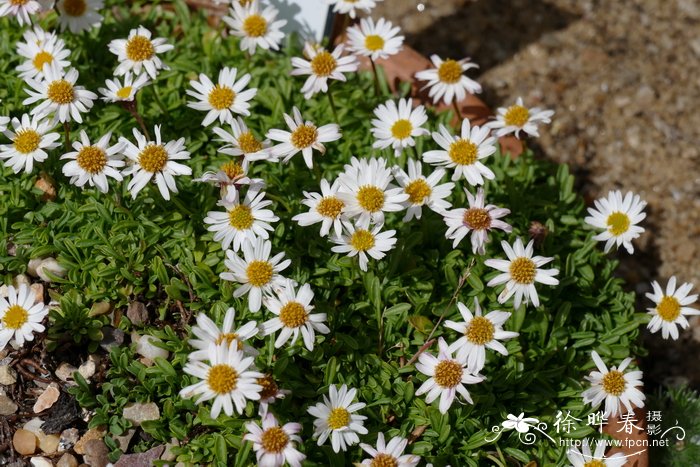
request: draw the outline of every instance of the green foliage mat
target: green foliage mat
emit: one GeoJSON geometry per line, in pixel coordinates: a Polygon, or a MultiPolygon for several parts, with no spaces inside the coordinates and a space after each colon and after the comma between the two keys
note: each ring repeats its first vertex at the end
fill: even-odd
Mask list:
{"type": "MultiPolygon", "coordinates": [[[[635,340],[645,315],[634,312],[634,295],[623,291],[620,280],[612,277],[616,264],[598,250],[591,231],[583,227],[584,203],[572,190],[574,180],[566,168],[526,155],[514,160],[498,153],[486,161],[497,177],[486,185],[488,202],[511,209],[512,235],[494,231],[484,257],[473,256],[468,240],[453,251],[441,217],[424,209],[423,220],[401,223],[402,213],[387,216],[387,228],[396,229],[397,245],[382,261],[371,261],[369,271],[362,274],[354,260],[330,252],[331,242],[318,236],[318,225],[302,229],[290,218],[309,209],[301,205],[302,191],[318,191],[320,177],[333,179],[352,157],[394,157],[371,148],[370,122],[373,108],[391,97],[386,88],[376,97],[370,73],[331,83],[344,138],[329,145],[325,156],[315,155],[315,171],[307,169],[298,155],[288,164],[252,163],[252,176],[264,179],[275,214],[280,218],[271,237],[274,252],[284,251],[293,264],[283,274],[313,288],[317,312],[327,313],[331,334],[318,336],[313,353],[299,345],[273,350],[274,335],[253,341],[261,353],[255,363],[293,393],[271,407],[279,420],[303,423],[302,447],[309,465],[349,465],[363,458],[359,446],[335,455],[328,444],[317,448],[307,407],[317,402],[330,384],[347,384],[358,389],[369,433],[361,440],[373,445],[377,432],[404,436],[419,435],[407,449],[437,465],[524,464],[534,459],[545,465],[565,463],[565,449],[543,439],[531,446],[523,445],[513,431],[490,443],[492,427],[520,411],[550,423],[559,409],[584,420],[594,410],[582,404],[583,376],[594,367],[589,355],[593,349],[613,364],[642,352],[635,340]],[[475,405],[455,403],[445,416],[413,393],[425,378],[406,362],[419,350],[441,315],[459,320],[456,306],[446,307],[465,275],[456,299],[470,306],[477,296],[485,310],[499,309],[514,312],[505,329],[520,332],[520,337],[507,342],[508,357],[488,353],[484,383],[469,386],[475,405]],[[550,231],[535,253],[555,257],[552,266],[561,270],[559,287],[538,286],[543,306],[537,309],[497,304],[497,290],[484,285],[498,272],[484,266],[485,258],[504,257],[499,240],[527,236],[531,221],[541,221],[550,231]]],[[[248,466],[253,460],[250,443],[242,442],[244,422],[257,418],[257,405],[249,404],[244,416],[209,418],[209,405],[181,399],[177,391],[194,380],[181,371],[190,349],[187,343],[189,314],[205,312],[219,324],[228,305],[237,309],[237,323],[268,316],[248,312],[245,299],[231,298],[236,286],[217,277],[225,269],[221,247],[206,230],[202,218],[215,207],[220,190],[179,176],[180,193],[167,203],[151,185],[132,200],[124,183],[111,182],[109,194],[74,188],[60,172],[62,145],[39,168],[56,185],[57,198],[47,202],[34,186],[38,173],[17,175],[0,168],[0,274],[4,283],[26,270],[29,259],[53,255],[68,273],[52,283],[50,292],[63,306],[50,316],[48,347],[94,352],[109,318],[90,316],[90,308],[104,301],[121,310],[134,299],[143,302],[158,315],[143,331],[161,338],[172,356],[146,368],[128,347],[113,349],[105,382],[98,387],[82,381],[74,392],[82,406],[95,411],[89,426],[106,425],[113,460],[120,454],[112,436],[122,434],[131,424],[120,416],[122,407],[133,401],[155,401],[161,409],[162,418],[142,425],[153,440],[137,442],[135,452],[179,438],[178,461],[248,466]]],[[[225,162],[211,131],[199,127],[204,114],[186,107],[185,89],[200,72],[213,78],[224,65],[252,74],[251,86],[259,89],[246,124],[260,137],[271,128],[284,128],[282,114],[297,105],[306,118],[322,125],[334,121],[324,94],[306,101],[299,92],[304,78],[289,77],[290,57],[302,55],[298,37],[289,37],[281,53],[259,53],[247,58],[234,40],[209,27],[202,12],[191,13],[182,2],[149,2],[149,8],[113,1],[101,29],[78,35],[62,34],[80,76],[78,83],[95,92],[111,76],[117,60],[107,49],[107,43],[141,24],[176,46],[163,60],[171,67],[140,93],[138,105],[148,125],[162,124],[165,141],[184,136],[195,178],[225,162]]],[[[21,116],[24,85],[13,70],[21,62],[13,48],[22,35],[17,25],[3,18],[0,22],[1,115],[21,116]]],[[[99,101],[72,134],[83,128],[93,140],[108,131],[130,138],[136,123],[121,107],[99,101]]],[[[454,207],[466,205],[461,180],[450,197],[454,207]]],[[[430,130],[449,120],[450,115],[430,115],[430,130]]],[[[417,154],[434,147],[427,136],[418,141],[417,154]]],[[[458,336],[441,325],[435,334],[452,341],[458,336]]],[[[568,436],[585,437],[594,431],[585,425],[568,436]]],[[[56,18],[49,15],[42,25],[52,30],[56,18]]],[[[118,326],[128,332],[133,326],[123,317],[118,326]]]]}

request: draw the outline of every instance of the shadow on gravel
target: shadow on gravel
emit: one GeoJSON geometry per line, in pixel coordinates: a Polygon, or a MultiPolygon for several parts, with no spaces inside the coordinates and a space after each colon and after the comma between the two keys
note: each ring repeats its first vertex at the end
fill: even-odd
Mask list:
{"type": "Polygon", "coordinates": [[[480,74],[504,61],[545,34],[564,28],[578,19],[578,15],[557,8],[541,0],[481,0],[469,2],[458,8],[453,14],[439,19],[418,33],[407,35],[407,41],[415,48],[425,55],[429,56],[434,53],[442,57],[459,59],[469,57],[480,66],[480,74]]]}

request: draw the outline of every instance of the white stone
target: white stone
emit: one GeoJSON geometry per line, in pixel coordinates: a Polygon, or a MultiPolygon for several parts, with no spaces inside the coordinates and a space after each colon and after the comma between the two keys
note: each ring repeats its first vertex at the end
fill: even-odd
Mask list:
{"type": "Polygon", "coordinates": [[[149,335],[145,335],[140,338],[136,344],[136,352],[141,355],[149,359],[153,360],[157,357],[165,358],[167,359],[169,355],[168,351],[157,346],[152,343],[157,342],[162,342],[158,338],[149,335]]]}

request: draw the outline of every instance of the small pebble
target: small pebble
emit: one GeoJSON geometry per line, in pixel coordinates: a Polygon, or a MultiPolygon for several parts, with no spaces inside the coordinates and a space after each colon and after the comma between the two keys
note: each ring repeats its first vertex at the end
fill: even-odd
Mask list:
{"type": "Polygon", "coordinates": [[[51,467],[53,466],[52,462],[48,459],[44,457],[34,457],[30,459],[30,464],[34,467],[51,467]]]}
{"type": "Polygon", "coordinates": [[[22,429],[17,429],[13,437],[13,444],[14,448],[19,454],[26,455],[30,455],[34,453],[36,449],[36,445],[37,441],[36,436],[32,432],[22,429]]]}
{"type": "Polygon", "coordinates": [[[65,453],[59,460],[56,465],[56,467],[77,467],[78,463],[76,459],[73,455],[69,453],[65,453]]]}
{"type": "Polygon", "coordinates": [[[53,406],[53,405],[58,399],[60,395],[60,390],[56,383],[51,383],[38,398],[33,408],[34,413],[39,413],[44,411],[53,406]]]}
{"type": "Polygon", "coordinates": [[[148,312],[145,305],[143,303],[136,301],[130,303],[127,309],[127,316],[133,325],[139,326],[146,322],[148,318],[148,312]]]}
{"type": "Polygon", "coordinates": [[[0,384],[5,385],[12,385],[16,383],[16,377],[17,375],[14,369],[7,365],[2,365],[0,368],[0,384]]]}
{"type": "Polygon", "coordinates": [[[109,463],[108,454],[109,456],[109,450],[102,439],[94,439],[88,441],[85,446],[85,453],[83,456],[84,462],[91,467],[106,467],[109,463]]]}
{"type": "Polygon", "coordinates": [[[0,415],[9,415],[13,414],[18,411],[18,406],[10,398],[5,395],[0,395],[0,415]]]}
{"type": "Polygon", "coordinates": [[[95,374],[96,369],[96,365],[94,360],[89,360],[84,363],[80,365],[78,371],[82,377],[88,380],[95,374]]]}
{"type": "Polygon", "coordinates": [[[153,336],[148,335],[144,335],[139,338],[136,344],[136,352],[143,356],[152,360],[155,360],[156,357],[166,358],[167,359],[169,355],[168,351],[153,344],[156,342],[160,343],[161,340],[153,336]]]}
{"type": "Polygon", "coordinates": [[[55,372],[56,376],[62,381],[68,382],[69,381],[73,381],[73,373],[79,370],[73,366],[65,362],[59,365],[55,372]]]}
{"type": "Polygon", "coordinates": [[[61,433],[59,441],[58,449],[60,452],[65,451],[71,448],[76,444],[79,439],[79,433],[78,429],[74,428],[69,428],[71,429],[66,429],[61,433]]]}
{"type": "Polygon", "coordinates": [[[158,405],[152,402],[148,403],[137,403],[127,404],[124,408],[123,413],[123,417],[131,422],[136,426],[140,426],[143,421],[158,420],[160,417],[160,413],[158,405]]]}
{"type": "Polygon", "coordinates": [[[104,437],[106,429],[102,428],[94,428],[87,431],[77,442],[74,447],[74,451],[78,454],[83,455],[86,453],[86,445],[89,441],[98,439],[99,441],[104,437]]]}
{"type": "Polygon", "coordinates": [[[60,440],[59,436],[55,434],[50,434],[48,435],[37,435],[38,439],[38,444],[39,448],[43,453],[48,454],[52,454],[56,452],[58,448],[60,440]]]}

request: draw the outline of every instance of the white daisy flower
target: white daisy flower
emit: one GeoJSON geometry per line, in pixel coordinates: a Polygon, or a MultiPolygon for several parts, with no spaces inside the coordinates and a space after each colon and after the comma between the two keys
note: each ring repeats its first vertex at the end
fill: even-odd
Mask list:
{"type": "Polygon", "coordinates": [[[36,0],[0,0],[0,17],[9,16],[15,16],[21,27],[25,24],[31,24],[32,22],[30,15],[37,13],[41,9],[41,5],[36,0]]]}
{"type": "Polygon", "coordinates": [[[5,132],[5,131],[7,128],[7,126],[10,122],[10,117],[2,116],[0,116],[0,132],[5,132]]]}
{"type": "Polygon", "coordinates": [[[59,14],[58,20],[62,30],[69,29],[72,33],[76,34],[99,26],[103,20],[103,16],[99,14],[99,10],[104,7],[104,0],[58,0],[56,4],[59,14]]]}
{"type": "Polygon", "coordinates": [[[333,79],[341,81],[346,81],[344,74],[357,71],[359,64],[355,56],[341,56],[344,49],[343,45],[338,45],[331,53],[324,49],[313,45],[307,42],[304,48],[304,54],[309,60],[298,57],[294,57],[290,60],[294,68],[290,73],[292,76],[305,75],[310,75],[305,82],[301,90],[307,100],[315,94],[319,92],[328,92],[328,79],[333,79]]]}
{"type": "Polygon", "coordinates": [[[462,176],[472,185],[484,185],[484,179],[492,180],[496,177],[493,172],[480,161],[496,152],[496,138],[489,135],[489,129],[485,127],[471,126],[469,121],[466,117],[462,122],[460,136],[453,136],[443,125],[439,125],[439,131],[432,133],[433,140],[443,149],[427,151],[423,155],[424,161],[434,165],[454,169],[452,177],[453,181],[459,180],[462,176]]]}
{"type": "Polygon", "coordinates": [[[183,372],[202,380],[184,388],[180,392],[180,397],[187,398],[199,396],[195,402],[198,404],[209,400],[214,399],[211,410],[211,417],[216,420],[222,409],[226,415],[232,416],[234,412],[234,406],[237,413],[242,414],[248,400],[259,400],[261,387],[255,381],[264,375],[251,369],[254,361],[253,357],[247,356],[233,346],[229,346],[225,341],[217,345],[210,342],[207,352],[208,363],[198,360],[191,360],[184,366],[183,372]]]}
{"type": "Polygon", "coordinates": [[[281,143],[271,148],[271,153],[273,157],[283,158],[283,162],[287,162],[301,150],[305,163],[310,168],[314,167],[312,157],[314,148],[323,155],[325,151],[324,143],[335,141],[341,139],[340,127],[336,124],[329,124],[318,127],[312,122],[308,121],[304,121],[300,112],[297,107],[293,107],[293,117],[284,113],[284,119],[291,131],[287,131],[276,129],[272,129],[267,133],[267,137],[272,140],[281,143]]]}
{"type": "Polygon", "coordinates": [[[308,413],[315,417],[314,424],[315,430],[314,437],[318,437],[317,445],[321,446],[330,437],[334,452],[346,451],[351,446],[359,442],[359,434],[365,435],[369,431],[363,426],[363,422],[367,417],[353,413],[365,407],[365,403],[352,403],[358,391],[354,388],[350,389],[344,384],[339,389],[334,385],[329,386],[329,397],[323,395],[323,402],[307,408],[308,413]]]}
{"type": "Polygon", "coordinates": [[[627,464],[627,459],[623,453],[617,453],[609,457],[605,457],[605,451],[608,444],[604,442],[596,443],[595,453],[592,455],[588,439],[584,439],[581,445],[581,451],[576,447],[570,447],[567,452],[567,457],[573,467],[621,467],[627,464]]]}
{"type": "Polygon", "coordinates": [[[476,384],[482,382],[485,378],[481,375],[471,373],[465,366],[467,361],[454,359],[447,344],[441,336],[438,340],[439,352],[437,357],[425,352],[420,354],[418,363],[415,364],[416,369],[425,375],[429,376],[428,380],[423,383],[416,392],[416,397],[426,393],[426,403],[430,404],[440,396],[439,411],[444,414],[449,410],[458,393],[469,403],[474,404],[464,384],[476,384]]]}
{"type": "Polygon", "coordinates": [[[33,341],[33,333],[42,332],[46,329],[41,323],[48,313],[48,308],[40,298],[36,296],[33,290],[25,284],[21,284],[17,289],[11,285],[7,287],[7,298],[0,296],[0,350],[4,349],[13,337],[18,346],[23,346],[26,341],[33,341]]]}
{"type": "Polygon", "coordinates": [[[13,130],[7,129],[3,131],[4,135],[13,142],[9,145],[0,145],[0,159],[6,159],[4,165],[12,168],[15,174],[23,170],[30,174],[33,170],[34,162],[42,162],[48,158],[46,150],[50,150],[59,146],[60,134],[49,131],[55,126],[48,121],[35,115],[31,117],[25,113],[20,120],[14,117],[11,121],[13,130]]]}
{"type": "Polygon", "coordinates": [[[636,406],[640,408],[644,406],[645,395],[637,387],[642,385],[643,372],[638,370],[625,373],[623,372],[632,361],[629,357],[622,361],[619,367],[613,367],[609,370],[596,351],[593,351],[591,355],[594,362],[599,371],[592,371],[585,379],[591,383],[591,387],[582,393],[583,402],[591,405],[595,408],[599,407],[601,403],[605,400],[605,408],[604,412],[606,416],[615,416],[619,413],[622,414],[621,403],[631,413],[636,406]]]}
{"type": "Polygon", "coordinates": [[[291,264],[291,260],[283,260],[284,256],[283,251],[270,259],[271,247],[271,242],[259,237],[253,242],[246,242],[242,244],[243,259],[231,250],[227,250],[225,264],[230,271],[219,274],[222,279],[243,284],[233,292],[236,298],[248,293],[249,309],[253,312],[259,311],[261,306],[263,294],[270,294],[274,288],[284,285],[284,279],[279,273],[291,264]]]}
{"type": "Polygon", "coordinates": [[[310,351],[314,349],[315,331],[325,335],[331,331],[324,323],[326,319],[326,313],[318,313],[312,314],[314,307],[311,303],[314,295],[309,284],[304,284],[295,293],[293,281],[287,279],[275,297],[265,297],[263,301],[267,309],[277,317],[262,323],[263,333],[266,336],[281,330],[274,344],[275,348],[279,348],[292,338],[290,345],[294,345],[301,332],[305,347],[310,351]]]}
{"type": "Polygon", "coordinates": [[[97,187],[102,193],[106,193],[109,189],[107,176],[119,181],[123,179],[119,169],[125,165],[121,154],[122,146],[121,142],[109,147],[111,132],[108,132],[98,140],[95,144],[91,144],[85,130],[80,131],[80,141],[76,141],[72,145],[75,151],[62,155],[61,159],[71,159],[63,166],[62,171],[64,175],[71,178],[69,182],[79,187],[83,187],[87,184],[97,187]]]}
{"type": "Polygon", "coordinates": [[[233,2],[230,12],[230,16],[223,16],[224,22],[230,26],[232,34],[241,38],[240,49],[254,55],[257,47],[267,50],[278,50],[281,42],[285,36],[281,29],[287,24],[287,20],[277,20],[278,10],[271,6],[267,6],[261,12],[259,2],[253,1],[244,6],[238,2],[233,2]]]}
{"type": "Polygon", "coordinates": [[[258,378],[257,382],[262,388],[260,395],[260,413],[267,413],[268,405],[273,403],[278,399],[283,399],[292,392],[284,389],[280,389],[277,383],[271,374],[265,374],[262,378],[258,378]]]}
{"type": "Polygon", "coordinates": [[[279,217],[275,216],[271,210],[263,209],[273,203],[265,198],[265,193],[253,188],[249,188],[243,200],[238,190],[228,190],[225,197],[216,204],[225,208],[225,212],[217,211],[209,211],[203,222],[208,225],[207,230],[214,233],[213,240],[221,243],[223,249],[227,249],[232,245],[235,252],[239,251],[243,242],[254,242],[257,237],[265,239],[269,238],[268,231],[275,231],[270,223],[279,221],[279,217]]]}
{"type": "Polygon", "coordinates": [[[520,131],[523,131],[529,135],[539,138],[538,127],[539,124],[549,124],[554,111],[550,110],[545,110],[535,107],[529,109],[523,105],[523,99],[518,97],[516,104],[506,108],[498,108],[496,119],[486,124],[490,128],[495,130],[495,136],[500,137],[514,132],[516,137],[520,138],[520,131]]]}
{"type": "Polygon", "coordinates": [[[60,68],[56,62],[44,65],[43,74],[44,80],[30,78],[25,81],[32,89],[24,89],[31,96],[23,101],[23,105],[29,105],[39,101],[43,101],[31,110],[32,115],[46,116],[54,113],[53,122],[67,122],[73,120],[82,124],[81,113],[86,113],[93,107],[93,100],[97,99],[97,95],[81,86],[75,85],[79,76],[78,70],[71,68],[66,71],[60,68]]]}
{"type": "Polygon", "coordinates": [[[641,200],[640,196],[628,191],[623,198],[621,191],[615,190],[608,193],[607,197],[594,201],[595,208],[588,208],[589,215],[583,220],[593,227],[605,229],[603,232],[593,237],[596,240],[606,242],[604,250],[607,254],[615,244],[618,249],[622,244],[630,255],[635,251],[631,241],[641,236],[645,229],[637,225],[647,216],[643,211],[647,203],[641,200]]]}
{"type": "Polygon", "coordinates": [[[384,434],[380,432],[377,436],[377,445],[376,449],[368,444],[360,443],[360,447],[372,458],[363,460],[361,465],[366,465],[374,467],[381,466],[410,467],[416,467],[420,461],[421,457],[410,454],[403,454],[408,444],[408,440],[401,437],[394,437],[386,444],[384,434]]]}
{"type": "Polygon", "coordinates": [[[131,72],[139,75],[144,69],[151,78],[155,80],[159,70],[163,69],[165,70],[169,69],[161,60],[158,55],[173,49],[174,46],[166,43],[166,39],[162,38],[151,38],[151,32],[142,26],[131,30],[127,39],[114,39],[109,44],[109,51],[116,55],[120,63],[115,71],[115,75],[119,76],[131,72]]]}
{"type": "Polygon", "coordinates": [[[235,349],[243,352],[248,355],[257,356],[259,352],[245,342],[258,334],[258,326],[256,322],[251,320],[237,329],[234,328],[235,310],[233,307],[229,307],[226,312],[223,323],[220,329],[205,313],[201,312],[196,316],[197,325],[193,326],[191,332],[198,338],[188,340],[189,344],[197,350],[189,354],[188,358],[191,360],[207,360],[209,353],[209,345],[213,343],[218,346],[219,344],[224,343],[231,347],[234,342],[236,343],[235,349]]]}
{"type": "Polygon", "coordinates": [[[514,308],[518,308],[524,297],[526,304],[531,300],[535,308],[539,306],[539,298],[534,284],[538,282],[553,286],[560,282],[552,276],[558,275],[559,270],[554,268],[545,270],[538,268],[552,261],[553,257],[533,256],[533,240],[531,240],[525,248],[522,241],[518,236],[512,248],[506,240],[501,242],[504,251],[508,257],[508,260],[496,259],[487,259],[484,264],[503,272],[487,282],[489,287],[505,283],[505,287],[498,298],[499,303],[505,303],[511,296],[515,295],[514,308]]]}
{"type": "Polygon", "coordinates": [[[17,42],[17,53],[27,60],[15,69],[20,73],[20,77],[24,79],[33,78],[43,78],[43,73],[44,65],[50,65],[55,63],[58,68],[62,69],[70,66],[70,62],[68,59],[71,51],[67,49],[63,40],[58,38],[54,35],[45,33],[39,26],[35,26],[34,31],[30,34],[25,33],[24,37],[26,42],[17,42]]]}
{"type": "Polygon", "coordinates": [[[333,11],[334,13],[347,14],[353,19],[357,16],[357,12],[360,10],[365,13],[369,13],[376,5],[376,4],[383,0],[326,0],[326,3],[334,6],[333,11]]]}
{"type": "Polygon", "coordinates": [[[369,227],[365,228],[344,222],[343,225],[347,234],[331,239],[338,245],[331,248],[332,251],[338,253],[346,253],[350,257],[358,256],[361,271],[367,271],[368,260],[368,256],[376,260],[380,260],[396,245],[395,230],[381,231],[383,224],[374,225],[370,231],[369,227]]]}
{"type": "Polygon", "coordinates": [[[234,160],[230,160],[223,163],[217,171],[210,171],[203,173],[201,177],[192,181],[199,182],[210,183],[220,187],[223,192],[223,198],[228,191],[228,186],[249,185],[253,188],[260,190],[264,189],[266,183],[261,179],[249,178],[247,174],[247,168],[244,168],[243,165],[234,160]]]}
{"type": "Polygon", "coordinates": [[[137,129],[133,129],[133,134],[136,140],[137,146],[122,136],[119,141],[123,143],[123,153],[134,162],[123,171],[124,175],[134,175],[127,186],[134,199],[154,176],[159,190],[164,199],[170,200],[170,192],[177,193],[178,191],[175,181],[174,176],[193,174],[191,168],[176,161],[190,159],[190,153],[185,150],[185,137],[163,144],[161,140],[160,126],[156,124],[155,129],[156,142],[148,141],[137,129]]]}
{"type": "Polygon", "coordinates": [[[416,146],[414,137],[430,134],[428,130],[421,127],[429,120],[422,104],[412,109],[412,99],[403,99],[398,100],[398,108],[395,101],[391,100],[379,105],[373,112],[377,118],[372,120],[373,127],[371,130],[375,139],[374,148],[382,149],[392,146],[397,157],[404,148],[416,146]]]}
{"type": "Polygon", "coordinates": [[[386,162],[383,158],[359,159],[353,157],[350,164],[345,166],[345,171],[339,175],[340,185],[338,196],[345,204],[346,215],[351,218],[357,218],[357,224],[368,228],[370,221],[379,224],[384,223],[384,212],[397,212],[404,209],[404,203],[409,199],[409,195],[401,188],[390,184],[393,179],[391,169],[386,167],[386,162]]]}
{"type": "Polygon", "coordinates": [[[102,99],[107,102],[112,102],[133,101],[138,91],[149,84],[148,74],[140,74],[135,76],[128,72],[124,75],[123,83],[117,78],[105,80],[106,88],[99,88],[98,91],[103,95],[102,99]]]}
{"type": "Polygon", "coordinates": [[[427,177],[422,175],[422,170],[421,163],[412,159],[408,159],[408,173],[404,172],[400,167],[394,167],[394,176],[403,190],[408,196],[407,200],[403,202],[403,206],[407,208],[407,212],[402,221],[407,222],[414,218],[420,219],[422,215],[422,207],[425,206],[436,212],[441,212],[451,207],[451,203],[445,199],[450,195],[454,186],[452,182],[438,185],[446,173],[443,169],[436,169],[432,174],[427,177]]]}
{"type": "Polygon", "coordinates": [[[505,356],[509,355],[508,351],[500,341],[517,337],[520,333],[505,331],[502,327],[512,313],[494,310],[482,317],[482,311],[477,298],[475,296],[474,301],[475,312],[473,316],[471,312],[461,301],[457,305],[464,322],[457,322],[449,320],[445,321],[445,326],[460,333],[461,337],[449,345],[449,352],[457,352],[457,359],[466,360],[470,373],[477,373],[483,369],[485,363],[486,347],[505,356]]]}
{"type": "Polygon", "coordinates": [[[239,117],[236,119],[231,119],[230,123],[231,133],[220,127],[213,128],[213,132],[220,137],[218,140],[227,144],[218,149],[220,153],[232,156],[243,156],[242,167],[247,170],[249,162],[261,160],[273,160],[270,149],[270,140],[259,141],[252,132],[248,128],[242,119],[239,117]]]}
{"type": "Polygon", "coordinates": [[[230,123],[234,120],[233,113],[249,116],[249,101],[257,94],[257,88],[245,89],[251,78],[250,74],[244,74],[236,81],[238,70],[234,68],[224,67],[219,72],[217,84],[213,83],[209,77],[200,72],[199,81],[191,79],[190,84],[195,90],[187,89],[186,93],[197,100],[188,102],[187,106],[196,110],[208,112],[201,125],[205,127],[218,119],[220,124],[230,123]]]}
{"type": "Polygon", "coordinates": [[[320,181],[321,193],[315,193],[303,192],[305,199],[300,202],[309,208],[310,211],[296,215],[291,219],[295,221],[301,226],[308,226],[321,222],[320,236],[327,236],[332,227],[336,236],[340,236],[342,232],[342,221],[344,217],[344,212],[345,204],[338,196],[340,185],[339,179],[335,180],[331,186],[327,180],[323,179],[320,181]]]}
{"type": "Polygon", "coordinates": [[[653,301],[656,306],[652,308],[648,308],[648,313],[653,316],[647,326],[650,331],[654,333],[661,329],[663,338],[666,339],[670,336],[674,340],[678,338],[679,334],[677,325],[686,330],[689,326],[686,316],[700,315],[700,310],[689,307],[698,300],[698,294],[688,295],[693,287],[692,283],[683,283],[680,287],[676,288],[676,277],[672,275],[667,284],[665,294],[657,281],[652,282],[653,294],[647,293],[646,297],[653,301]]]}
{"type": "Polygon", "coordinates": [[[266,413],[261,421],[262,429],[256,422],[247,422],[245,425],[247,432],[243,437],[244,440],[252,442],[258,465],[270,467],[282,467],[286,462],[292,467],[301,467],[302,463],[306,456],[296,449],[295,444],[301,444],[302,440],[298,434],[302,429],[301,423],[288,423],[280,427],[275,417],[270,413],[266,413]]]}
{"type": "Polygon", "coordinates": [[[375,23],[372,18],[362,18],[359,24],[347,29],[349,48],[355,53],[362,56],[368,56],[371,60],[384,59],[401,51],[405,36],[399,35],[400,27],[394,27],[391,22],[381,18],[375,23]]]}
{"type": "MultiPolygon", "coordinates": [[[[24,44],[32,44],[40,46],[49,41],[53,41],[60,40],[55,32],[46,31],[39,26],[40,25],[35,25],[33,28],[25,30],[23,34],[24,44]]],[[[19,46],[23,43],[17,43],[19,54],[19,46]]]]}
{"type": "Polygon", "coordinates": [[[485,205],[484,189],[479,187],[475,198],[465,187],[465,191],[469,204],[469,208],[461,208],[443,212],[443,218],[448,228],[445,235],[447,239],[453,240],[453,250],[471,232],[472,253],[481,255],[485,254],[485,245],[489,242],[488,232],[493,229],[500,229],[507,233],[512,232],[512,226],[499,219],[511,213],[509,209],[501,208],[491,204],[485,205]]]}
{"type": "Polygon", "coordinates": [[[470,61],[466,58],[458,61],[449,59],[443,61],[438,55],[432,55],[431,60],[435,68],[421,71],[415,74],[416,79],[428,82],[424,89],[429,87],[429,97],[433,98],[433,102],[436,103],[442,100],[449,105],[455,102],[459,102],[466,98],[467,93],[474,94],[480,93],[482,89],[481,85],[477,82],[463,75],[464,72],[470,69],[478,68],[478,65],[470,61]]]}

